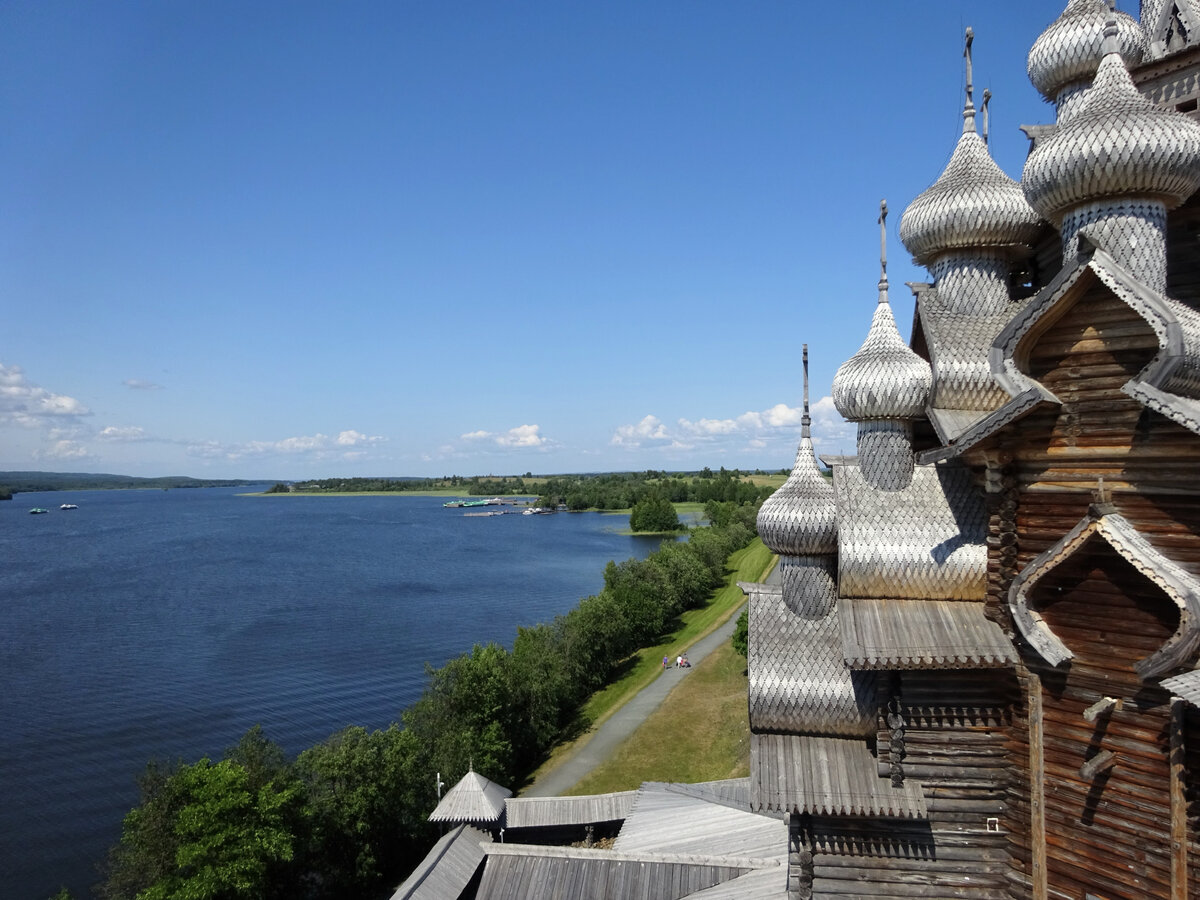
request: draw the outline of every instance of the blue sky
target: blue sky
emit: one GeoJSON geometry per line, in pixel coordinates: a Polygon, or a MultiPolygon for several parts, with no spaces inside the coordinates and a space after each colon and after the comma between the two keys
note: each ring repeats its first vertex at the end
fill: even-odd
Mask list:
{"type": "Polygon", "coordinates": [[[264,478],[512,473],[790,466],[798,435],[802,343],[810,344],[814,438],[821,452],[853,451],[853,433],[827,400],[835,370],[863,341],[877,296],[879,198],[887,197],[891,296],[906,337],[913,310],[905,281],[924,280],[896,238],[901,212],[943,169],[961,129],[963,28],[973,25],[976,94],[992,89],[992,154],[1016,178],[1028,146],[1017,125],[1053,119],[1024,74],[1026,51],[1066,2],[923,2],[919,3],[677,2],[85,2],[10,0],[0,8],[0,423],[0,468],[264,478]]]}

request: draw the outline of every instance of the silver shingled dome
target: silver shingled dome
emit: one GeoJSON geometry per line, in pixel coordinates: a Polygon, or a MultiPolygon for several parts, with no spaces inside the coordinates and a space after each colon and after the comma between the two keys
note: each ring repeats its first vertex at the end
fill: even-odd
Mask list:
{"type": "Polygon", "coordinates": [[[1148,47],[1147,39],[1139,23],[1127,14],[1112,10],[1104,0],[1070,0],[1062,14],[1036,40],[1028,56],[1027,69],[1031,82],[1046,99],[1053,101],[1061,89],[1072,83],[1092,79],[1102,57],[1101,44],[1106,22],[1113,16],[1117,21],[1119,51],[1127,67],[1141,63],[1148,47]]]}
{"type": "Polygon", "coordinates": [[[1200,125],[1183,114],[1157,108],[1136,90],[1117,51],[1105,55],[1085,103],[1065,125],[1035,148],[1026,161],[1022,182],[1027,199],[1041,214],[1057,223],[1069,209],[1089,202],[1124,195],[1150,196],[1172,209],[1200,187],[1200,125]]]}

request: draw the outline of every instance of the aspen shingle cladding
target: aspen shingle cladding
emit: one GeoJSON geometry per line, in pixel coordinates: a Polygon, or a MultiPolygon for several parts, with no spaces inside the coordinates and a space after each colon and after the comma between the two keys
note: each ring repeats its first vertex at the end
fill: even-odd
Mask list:
{"type": "Polygon", "coordinates": [[[1165,679],[1161,682],[1162,687],[1196,707],[1200,707],[1200,670],[1194,670],[1165,679]]]}
{"type": "Polygon", "coordinates": [[[784,601],[781,589],[763,585],[751,589],[748,640],[749,708],[751,728],[755,731],[791,731],[800,729],[815,734],[867,736],[873,732],[876,706],[875,679],[871,673],[855,673],[846,667],[843,656],[841,632],[836,614],[814,619],[801,618],[784,601]]]}
{"type": "Polygon", "coordinates": [[[908,487],[897,491],[876,491],[862,476],[856,464],[841,464],[834,468],[834,485],[839,511],[839,597],[983,600],[986,586],[986,539],[987,517],[982,495],[964,466],[941,464],[918,466],[908,487]]]}
{"type": "Polygon", "coordinates": [[[987,619],[983,604],[957,601],[866,598],[842,598],[838,606],[845,665],[860,670],[952,669],[1005,667],[1017,664],[1020,656],[997,624],[987,619]]]}
{"type": "Polygon", "coordinates": [[[877,817],[917,819],[926,817],[926,806],[919,782],[908,780],[898,789],[887,779],[879,777],[877,760],[863,740],[784,734],[753,734],[751,740],[751,796],[753,809],[767,813],[810,815],[829,817],[877,817]]]}
{"type": "Polygon", "coordinates": [[[490,835],[468,825],[460,825],[443,835],[426,857],[392,895],[391,900],[453,900],[462,896],[475,877],[484,859],[482,844],[492,841],[490,835]]]}

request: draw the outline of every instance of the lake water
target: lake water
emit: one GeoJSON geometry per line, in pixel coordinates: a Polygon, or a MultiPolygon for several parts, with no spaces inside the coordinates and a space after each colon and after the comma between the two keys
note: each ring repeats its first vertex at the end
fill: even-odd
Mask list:
{"type": "Polygon", "coordinates": [[[98,879],[96,865],[119,835],[122,815],[137,801],[136,778],[150,758],[192,760],[220,754],[256,722],[292,755],[351,723],[377,729],[393,721],[423,688],[425,662],[439,665],[481,641],[511,643],[516,627],[549,620],[601,588],[605,562],[650,554],[659,541],[619,534],[628,518],[585,514],[471,517],[424,497],[237,497],[252,488],[222,489],[22,493],[0,507],[0,894],[20,900],[39,900],[66,886],[81,899],[98,879]],[[51,509],[47,515],[29,515],[34,505],[51,509]],[[79,504],[75,511],[58,510],[63,501],[79,504]]]}

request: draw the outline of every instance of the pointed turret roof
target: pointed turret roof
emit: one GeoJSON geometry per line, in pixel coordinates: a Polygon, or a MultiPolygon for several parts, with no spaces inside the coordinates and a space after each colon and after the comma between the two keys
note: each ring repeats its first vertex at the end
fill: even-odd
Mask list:
{"type": "Polygon", "coordinates": [[[504,812],[506,799],[512,795],[512,791],[476,773],[472,769],[453,787],[444,796],[429,817],[430,822],[446,822],[488,824],[498,822],[504,812]]]}

